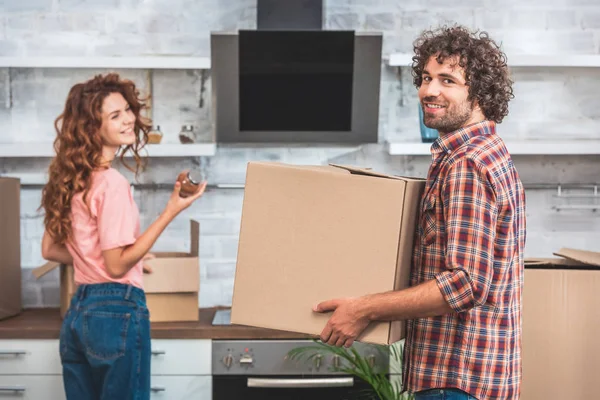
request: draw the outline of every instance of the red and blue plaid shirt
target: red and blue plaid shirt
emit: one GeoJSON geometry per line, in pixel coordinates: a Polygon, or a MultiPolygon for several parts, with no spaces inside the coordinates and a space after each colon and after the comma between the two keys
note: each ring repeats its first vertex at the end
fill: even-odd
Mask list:
{"type": "Polygon", "coordinates": [[[411,276],[411,286],[435,279],[441,292],[454,312],[446,315],[409,321],[405,346],[404,375],[405,388],[412,392],[435,388],[458,388],[479,399],[519,399],[521,372],[521,320],[525,238],[526,232],[524,189],[512,160],[501,138],[495,134],[495,122],[483,121],[445,135],[431,145],[432,160],[422,200],[420,218],[416,235],[411,276]]]}

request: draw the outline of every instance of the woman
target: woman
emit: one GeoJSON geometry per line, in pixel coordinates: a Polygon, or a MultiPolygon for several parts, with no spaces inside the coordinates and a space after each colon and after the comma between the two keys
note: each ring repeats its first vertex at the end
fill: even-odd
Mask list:
{"type": "Polygon", "coordinates": [[[56,120],[57,137],[55,141],[56,156],[49,167],[49,181],[42,191],[42,206],[45,210],[45,232],[42,242],[42,255],[47,260],[73,264],[78,288],[72,299],[61,329],[60,346],[64,385],[68,399],[150,399],[150,326],[143,285],[143,260],[161,233],[175,217],[203,194],[206,182],[195,195],[185,198],[179,197],[180,185],[178,181],[164,210],[145,232],[140,234],[139,211],[133,199],[127,179],[111,166],[116,154],[122,148],[120,160],[124,163],[123,154],[130,150],[134,155],[136,176],[141,164],[138,152],[146,141],[150,125],[139,116],[145,106],[134,83],[120,78],[117,74],[107,74],[73,86],[69,92],[64,111],[56,120]]]}

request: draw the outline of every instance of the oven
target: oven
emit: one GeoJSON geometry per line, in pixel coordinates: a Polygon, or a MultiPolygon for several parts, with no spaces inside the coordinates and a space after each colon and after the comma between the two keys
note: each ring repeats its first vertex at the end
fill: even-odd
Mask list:
{"type": "MultiPolygon", "coordinates": [[[[301,361],[288,359],[287,355],[290,350],[303,346],[318,346],[312,340],[213,340],[212,357],[212,400],[341,400],[354,400],[372,398],[365,395],[371,388],[368,384],[355,376],[333,371],[334,366],[344,366],[346,362],[328,352],[311,350],[312,358],[304,357],[301,361]]],[[[389,357],[384,357],[373,345],[355,342],[354,347],[377,371],[387,373],[389,369],[389,357]]]]}

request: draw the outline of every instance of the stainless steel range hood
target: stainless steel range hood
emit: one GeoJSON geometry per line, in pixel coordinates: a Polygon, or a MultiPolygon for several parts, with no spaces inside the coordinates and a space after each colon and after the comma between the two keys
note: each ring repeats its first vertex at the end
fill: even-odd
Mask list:
{"type": "Polygon", "coordinates": [[[316,143],[349,144],[374,143],[378,141],[379,102],[382,38],[381,33],[357,33],[353,31],[322,30],[322,1],[301,0],[258,0],[257,30],[241,30],[237,32],[216,32],[211,34],[211,63],[214,135],[220,143],[316,143]]]}

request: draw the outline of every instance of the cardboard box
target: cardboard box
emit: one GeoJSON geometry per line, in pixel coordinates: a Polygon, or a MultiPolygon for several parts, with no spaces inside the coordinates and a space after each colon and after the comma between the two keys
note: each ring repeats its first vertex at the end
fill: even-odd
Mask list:
{"type": "Polygon", "coordinates": [[[564,248],[554,254],[563,258],[535,259],[527,259],[525,265],[525,279],[523,295],[523,326],[522,349],[523,374],[521,399],[525,400],[560,399],[580,400],[598,398],[596,383],[598,379],[597,365],[600,355],[600,253],[564,248]]]}
{"type": "Polygon", "coordinates": [[[21,275],[20,238],[20,180],[13,178],[4,178],[0,177],[0,320],[8,318],[19,314],[22,309],[21,275]]]}
{"type": "MultiPolygon", "coordinates": [[[[156,258],[144,262],[152,268],[153,272],[149,274],[144,274],[144,288],[152,322],[182,321],[197,321],[199,317],[199,288],[200,284],[199,265],[199,223],[191,220],[191,248],[189,253],[169,252],[155,252],[156,258]]],[[[72,265],[63,265],[53,262],[49,262],[33,271],[37,279],[56,268],[60,266],[61,312],[63,318],[69,306],[72,295],[76,292],[76,285],[74,281],[74,271],[72,265]]]]}
{"type": "MultiPolygon", "coordinates": [[[[329,299],[402,289],[408,287],[414,236],[419,204],[426,180],[386,175],[371,170],[337,165],[321,166],[303,166],[261,162],[250,162],[247,171],[231,316],[231,323],[316,335],[320,334],[330,315],[313,313],[313,304],[329,299]]],[[[400,322],[372,323],[358,339],[364,342],[387,344],[395,342],[404,337],[404,324],[400,322]]]]}

